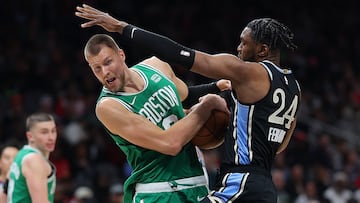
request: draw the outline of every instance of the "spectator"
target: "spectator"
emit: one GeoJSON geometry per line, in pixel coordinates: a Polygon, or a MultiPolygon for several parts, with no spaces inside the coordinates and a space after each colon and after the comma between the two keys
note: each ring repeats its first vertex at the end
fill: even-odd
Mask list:
{"type": "Polygon", "coordinates": [[[86,186],[81,186],[77,188],[74,193],[74,198],[69,202],[72,203],[96,203],[95,198],[94,200],[94,195],[93,191],[90,187],[86,186]]]}
{"type": "Polygon", "coordinates": [[[112,185],[111,184],[109,191],[109,203],[123,203],[123,195],[124,193],[123,188],[123,184],[121,183],[116,183],[112,185]]]}
{"type": "Polygon", "coordinates": [[[311,180],[309,180],[308,182],[307,180],[305,187],[305,191],[304,191],[300,193],[299,194],[295,200],[294,203],[307,203],[314,202],[319,203],[320,201],[319,199],[317,190],[315,182],[311,180]]]}
{"type": "Polygon", "coordinates": [[[323,194],[325,198],[329,199],[331,202],[332,203],[347,203],[347,202],[352,196],[353,195],[351,190],[349,189],[348,188],[348,178],[345,172],[336,172],[333,176],[333,181],[331,185],[325,190],[324,194],[323,194]]]}

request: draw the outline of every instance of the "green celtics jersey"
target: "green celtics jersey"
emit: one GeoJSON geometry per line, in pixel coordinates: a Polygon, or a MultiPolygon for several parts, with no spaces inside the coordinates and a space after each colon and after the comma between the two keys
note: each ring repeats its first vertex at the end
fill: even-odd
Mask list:
{"type": "MultiPolygon", "coordinates": [[[[15,158],[10,168],[10,173],[8,189],[7,203],[30,203],[32,202],[25,178],[22,173],[22,162],[25,157],[29,154],[34,153],[41,153],[37,149],[33,148],[26,144],[18,153],[15,158]]],[[[54,202],[54,198],[56,182],[55,169],[54,165],[49,162],[49,160],[44,157],[45,160],[48,161],[51,166],[52,170],[51,174],[49,174],[48,179],[48,198],[49,202],[54,202]]]]}
{"type": "MultiPolygon", "coordinates": [[[[125,187],[124,202],[131,202],[136,183],[140,183],[161,182],[196,176],[203,175],[203,171],[197,157],[195,147],[191,144],[187,144],[177,156],[171,156],[137,146],[128,142],[119,135],[115,135],[108,131],[111,136],[118,146],[125,154],[129,163],[132,168],[132,174],[125,183],[125,187]]],[[[143,90],[137,93],[111,92],[104,87],[98,100],[104,97],[111,97],[115,99],[130,111],[145,117],[156,125],[163,129],[167,129],[174,123],[185,116],[181,102],[177,92],[175,84],[159,71],[147,65],[139,63],[131,68],[139,74],[144,81],[145,85],[143,90]]]]}

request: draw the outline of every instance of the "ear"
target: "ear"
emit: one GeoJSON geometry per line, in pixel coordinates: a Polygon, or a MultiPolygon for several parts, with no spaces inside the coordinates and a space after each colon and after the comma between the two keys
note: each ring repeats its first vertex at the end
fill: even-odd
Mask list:
{"type": "Polygon", "coordinates": [[[26,136],[29,142],[30,142],[30,139],[31,141],[33,137],[31,132],[29,131],[27,131],[26,134],[26,136]]]}
{"type": "Polygon", "coordinates": [[[125,61],[126,58],[125,53],[122,49],[119,49],[118,54],[119,52],[120,57],[125,61]]]}
{"type": "Polygon", "coordinates": [[[269,52],[269,46],[266,44],[260,44],[258,47],[258,56],[262,58],[268,56],[269,52]]]}

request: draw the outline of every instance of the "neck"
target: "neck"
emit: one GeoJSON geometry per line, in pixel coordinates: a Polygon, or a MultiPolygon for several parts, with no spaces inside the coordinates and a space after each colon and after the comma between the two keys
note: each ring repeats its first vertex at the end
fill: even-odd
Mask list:
{"type": "Polygon", "coordinates": [[[144,81],[136,71],[129,69],[128,69],[129,71],[128,78],[126,78],[126,84],[124,89],[126,93],[127,92],[134,93],[143,90],[145,83],[144,81]]]}
{"type": "Polygon", "coordinates": [[[40,153],[46,158],[48,159],[50,154],[50,152],[46,152],[39,149],[35,146],[30,144],[29,145],[30,147],[34,149],[40,153]]]}
{"type": "Polygon", "coordinates": [[[266,60],[270,61],[276,65],[280,67],[280,55],[276,54],[269,54],[268,56],[261,58],[260,57],[260,61],[262,61],[266,60]]]}

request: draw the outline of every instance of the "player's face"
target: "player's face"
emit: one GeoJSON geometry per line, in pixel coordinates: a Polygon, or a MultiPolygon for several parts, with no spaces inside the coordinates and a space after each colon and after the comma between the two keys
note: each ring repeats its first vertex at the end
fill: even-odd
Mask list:
{"type": "Polygon", "coordinates": [[[45,121],[43,122],[39,122],[34,124],[34,125],[27,133],[30,144],[45,154],[45,155],[50,153],[50,152],[54,151],[56,143],[57,133],[56,126],[54,121],[45,121]]]}
{"type": "Polygon", "coordinates": [[[6,173],[8,171],[11,164],[18,151],[19,150],[15,147],[14,147],[9,146],[4,148],[0,158],[1,173],[2,172],[6,173]]]}
{"type": "Polygon", "coordinates": [[[238,53],[238,57],[244,61],[255,62],[256,62],[257,56],[257,51],[256,53],[257,48],[257,44],[253,39],[251,36],[251,29],[246,27],[242,32],[240,36],[240,43],[237,48],[238,53]]]}
{"type": "Polygon", "coordinates": [[[127,68],[125,61],[125,56],[124,52],[120,49],[121,50],[116,51],[106,46],[103,46],[98,55],[94,56],[87,56],[87,60],[93,72],[99,81],[108,89],[113,92],[122,91],[124,87],[125,75],[125,68],[127,68]]]}

